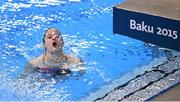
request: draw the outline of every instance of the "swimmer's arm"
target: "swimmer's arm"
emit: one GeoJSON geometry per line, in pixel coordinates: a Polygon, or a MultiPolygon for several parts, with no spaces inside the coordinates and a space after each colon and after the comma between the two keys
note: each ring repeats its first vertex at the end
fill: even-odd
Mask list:
{"type": "Polygon", "coordinates": [[[30,61],[29,63],[35,67],[40,67],[38,66],[42,65],[43,57],[45,55],[42,55],[30,61]]]}
{"type": "Polygon", "coordinates": [[[83,64],[83,61],[82,60],[78,58],[73,56],[67,55],[67,57],[72,65],[73,63],[76,64],[83,64]]]}
{"type": "Polygon", "coordinates": [[[40,56],[36,58],[37,59],[32,60],[28,63],[26,65],[24,70],[20,76],[17,78],[24,78],[25,77],[33,71],[36,69],[34,68],[40,67],[38,66],[42,64],[40,63],[43,57],[42,58],[43,55],[40,56]]]}
{"type": "Polygon", "coordinates": [[[78,70],[84,70],[84,64],[83,60],[80,59],[76,57],[68,55],[70,56],[68,56],[70,61],[69,63],[71,63],[69,64],[73,66],[74,64],[74,67],[72,67],[78,70]]]}
{"type": "Polygon", "coordinates": [[[20,76],[17,77],[20,78],[24,78],[28,76],[28,74],[29,74],[36,69],[29,63],[27,63],[24,70],[23,71],[20,76]]]}

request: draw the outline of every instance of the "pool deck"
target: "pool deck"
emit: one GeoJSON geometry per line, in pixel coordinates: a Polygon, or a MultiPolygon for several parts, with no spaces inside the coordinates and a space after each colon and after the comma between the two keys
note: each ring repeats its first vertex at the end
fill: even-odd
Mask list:
{"type": "Polygon", "coordinates": [[[147,71],[144,73],[140,75],[138,75],[134,78],[133,78],[126,83],[115,88],[111,91],[107,93],[103,96],[96,99],[95,101],[147,101],[145,100],[152,101],[180,101],[180,97],[179,99],[180,93],[180,56],[178,55],[179,56],[175,56],[168,60],[163,62],[163,63],[152,68],[152,70],[147,71]]]}
{"type": "Polygon", "coordinates": [[[174,86],[162,93],[157,96],[156,96],[152,98],[148,100],[150,101],[180,101],[180,96],[179,98],[180,94],[180,85],[179,84],[174,86]]]}
{"type": "Polygon", "coordinates": [[[173,19],[180,20],[180,12],[179,14],[180,8],[180,1],[178,0],[160,0],[156,1],[152,0],[126,0],[125,2],[120,4],[116,6],[117,8],[131,11],[136,12],[148,14],[156,16],[160,16],[162,17],[169,18],[173,19]]]}

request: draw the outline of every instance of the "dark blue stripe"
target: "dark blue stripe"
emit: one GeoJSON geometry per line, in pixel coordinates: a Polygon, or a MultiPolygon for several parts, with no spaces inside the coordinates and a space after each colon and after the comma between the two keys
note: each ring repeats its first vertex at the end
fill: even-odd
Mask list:
{"type": "Polygon", "coordinates": [[[155,16],[147,14],[130,11],[122,9],[120,9],[116,7],[114,7],[113,10],[113,31],[114,35],[116,33],[128,36],[142,41],[147,42],[158,45],[159,46],[172,49],[179,51],[180,51],[180,21],[178,20],[171,19],[157,16],[155,16]],[[131,30],[130,27],[130,19],[134,19],[136,22],[140,22],[144,21],[147,25],[153,26],[154,30],[154,33],[149,33],[141,31],[135,30],[131,30]],[[178,35],[178,39],[174,40],[173,38],[164,36],[162,34],[161,36],[155,33],[157,32],[157,31],[156,27],[159,27],[173,30],[178,32],[177,37],[178,35]]]}

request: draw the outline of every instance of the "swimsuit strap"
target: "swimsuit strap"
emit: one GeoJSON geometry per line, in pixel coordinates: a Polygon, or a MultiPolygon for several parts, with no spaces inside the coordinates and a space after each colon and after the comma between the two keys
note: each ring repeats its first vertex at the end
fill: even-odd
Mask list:
{"type": "Polygon", "coordinates": [[[45,55],[43,55],[43,61],[42,61],[45,66],[45,55]]]}

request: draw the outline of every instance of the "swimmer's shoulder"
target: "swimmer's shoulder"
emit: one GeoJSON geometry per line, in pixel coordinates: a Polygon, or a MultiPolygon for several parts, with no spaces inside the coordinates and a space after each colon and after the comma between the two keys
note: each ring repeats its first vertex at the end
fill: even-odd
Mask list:
{"type": "Polygon", "coordinates": [[[66,56],[68,59],[68,63],[71,71],[77,71],[83,73],[84,73],[85,69],[84,67],[84,63],[83,60],[80,59],[80,58],[70,55],[66,55],[66,56]]]}
{"type": "Polygon", "coordinates": [[[29,73],[33,72],[35,68],[41,66],[39,65],[43,65],[41,64],[43,60],[43,55],[40,55],[40,56],[32,60],[27,63],[26,62],[25,68],[23,72],[19,77],[19,78],[23,78],[27,76],[29,73]]]}
{"type": "Polygon", "coordinates": [[[81,59],[71,55],[65,55],[66,59],[67,57],[68,62],[73,63],[83,63],[83,61],[81,59]]]}
{"type": "Polygon", "coordinates": [[[44,54],[43,54],[38,57],[30,61],[29,63],[35,67],[37,67],[43,63],[43,60],[44,54]]]}

